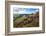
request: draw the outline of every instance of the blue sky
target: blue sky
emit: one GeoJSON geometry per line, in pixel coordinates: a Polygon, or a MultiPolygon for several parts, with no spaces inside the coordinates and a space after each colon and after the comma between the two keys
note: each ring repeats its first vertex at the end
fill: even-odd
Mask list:
{"type": "Polygon", "coordinates": [[[40,10],[37,8],[15,8],[13,11],[14,14],[29,14],[38,12],[40,10]],[[17,11],[16,12],[16,10],[17,10],[17,11]]]}

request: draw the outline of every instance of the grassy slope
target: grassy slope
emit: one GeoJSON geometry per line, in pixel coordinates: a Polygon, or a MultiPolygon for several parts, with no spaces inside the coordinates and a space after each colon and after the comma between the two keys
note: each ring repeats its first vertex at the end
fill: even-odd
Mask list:
{"type": "MultiPolygon", "coordinates": [[[[39,26],[39,22],[34,21],[37,19],[34,20],[35,19],[32,20],[32,18],[30,18],[31,20],[29,20],[33,22],[31,22],[27,24],[21,23],[23,24],[16,24],[14,21],[14,27],[38,27],[39,26]]],[[[20,17],[15,20],[16,21],[18,22],[24,20],[26,18],[24,17],[20,17]]],[[[28,19],[25,21],[28,21],[29,17],[28,19]]],[[[35,15],[38,16],[38,14],[35,15]]],[[[37,21],[38,21],[39,20],[37,20],[37,21]]]]}

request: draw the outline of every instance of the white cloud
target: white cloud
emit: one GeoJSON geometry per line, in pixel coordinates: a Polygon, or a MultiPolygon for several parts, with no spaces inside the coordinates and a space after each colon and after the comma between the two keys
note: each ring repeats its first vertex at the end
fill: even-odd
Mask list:
{"type": "Polygon", "coordinates": [[[34,13],[40,10],[34,10],[36,11],[27,12],[23,11],[13,12],[13,14],[29,14],[34,13]]]}

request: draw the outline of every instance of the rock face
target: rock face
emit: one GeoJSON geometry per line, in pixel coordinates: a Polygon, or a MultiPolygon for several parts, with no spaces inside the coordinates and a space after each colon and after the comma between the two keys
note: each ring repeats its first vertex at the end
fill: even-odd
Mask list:
{"type": "Polygon", "coordinates": [[[22,15],[21,13],[21,17],[17,18],[19,19],[14,20],[14,27],[38,27],[39,25],[39,12],[35,13],[37,14],[26,14],[28,15],[24,14],[22,15]]]}

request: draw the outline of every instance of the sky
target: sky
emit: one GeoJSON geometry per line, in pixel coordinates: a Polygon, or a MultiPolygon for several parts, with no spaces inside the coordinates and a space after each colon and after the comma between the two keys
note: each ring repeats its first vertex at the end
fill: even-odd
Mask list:
{"type": "Polygon", "coordinates": [[[40,10],[37,8],[13,8],[13,14],[29,14],[38,12],[40,10]]]}

